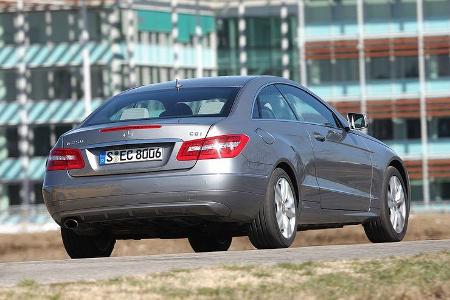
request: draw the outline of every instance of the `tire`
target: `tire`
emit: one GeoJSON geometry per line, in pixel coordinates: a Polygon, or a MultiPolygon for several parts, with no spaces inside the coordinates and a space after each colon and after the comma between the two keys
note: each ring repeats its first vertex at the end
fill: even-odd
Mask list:
{"type": "Polygon", "coordinates": [[[289,176],[283,169],[277,168],[273,172],[268,182],[265,199],[257,216],[250,225],[249,238],[254,247],[258,249],[263,249],[286,248],[290,246],[294,240],[296,235],[298,220],[297,215],[297,203],[295,190],[289,176]],[[287,201],[287,197],[280,194],[276,196],[276,192],[277,188],[287,183],[289,187],[286,194],[293,197],[287,201]],[[280,206],[280,202],[276,199],[281,199],[284,204],[280,206]],[[283,215],[282,220],[280,219],[280,215],[283,215]]]}
{"type": "MultiPolygon", "coordinates": [[[[405,183],[401,175],[397,169],[391,166],[389,166],[386,172],[386,176],[383,183],[383,189],[380,206],[380,215],[377,217],[370,220],[363,224],[364,230],[369,240],[374,243],[393,242],[400,242],[404,237],[407,230],[410,206],[410,200],[407,192],[405,183]],[[390,190],[400,191],[393,186],[401,187],[403,195],[403,203],[398,195],[396,198],[391,197],[390,190]],[[400,226],[400,223],[396,223],[396,220],[400,222],[403,217],[403,226],[400,226]],[[396,185],[390,180],[397,181],[396,185]],[[394,198],[394,201],[389,200],[394,198]]],[[[394,197],[399,192],[394,192],[394,197]]]]}
{"type": "Polygon", "coordinates": [[[73,259],[87,258],[104,257],[109,257],[113,250],[116,240],[107,233],[103,233],[99,235],[91,236],[84,236],[76,234],[73,230],[61,227],[61,234],[63,243],[66,251],[69,256],[73,259]]]}
{"type": "Polygon", "coordinates": [[[192,248],[196,252],[206,252],[227,251],[231,244],[232,240],[232,236],[225,236],[203,235],[196,235],[188,237],[188,240],[192,248]]]}

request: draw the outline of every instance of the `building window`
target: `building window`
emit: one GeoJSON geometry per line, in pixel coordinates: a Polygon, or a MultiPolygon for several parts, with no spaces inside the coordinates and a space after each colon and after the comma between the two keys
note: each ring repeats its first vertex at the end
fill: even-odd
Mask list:
{"type": "Polygon", "coordinates": [[[441,19],[448,20],[449,16],[450,8],[450,1],[446,0],[424,0],[423,6],[424,12],[424,19],[427,20],[432,20],[441,19]]]}
{"type": "Polygon", "coordinates": [[[8,127],[7,129],[6,127],[5,137],[6,135],[7,145],[8,157],[15,158],[19,157],[20,155],[19,148],[19,144],[18,127],[8,127]]]}
{"type": "Polygon", "coordinates": [[[392,140],[393,138],[393,123],[392,119],[374,119],[369,127],[370,133],[373,136],[378,139],[383,140],[392,140]]]}
{"type": "Polygon", "coordinates": [[[438,137],[450,137],[450,118],[446,117],[448,118],[442,118],[438,119],[438,137]]]}
{"type": "Polygon", "coordinates": [[[416,4],[414,1],[402,0],[365,0],[364,18],[366,23],[371,24],[376,24],[385,25],[377,30],[378,33],[389,28],[390,24],[399,26],[392,28],[394,31],[404,31],[406,28],[405,23],[409,21],[410,22],[416,20],[416,4]]]}
{"type": "Polygon", "coordinates": [[[104,89],[103,73],[103,69],[99,66],[95,66],[91,67],[91,83],[92,97],[96,98],[100,98],[105,97],[103,87],[104,89]]]}
{"type": "Polygon", "coordinates": [[[50,127],[48,126],[39,126],[33,128],[33,143],[34,155],[37,156],[47,156],[51,148],[51,141],[50,143],[51,134],[50,127]]]}
{"type": "Polygon", "coordinates": [[[330,1],[326,0],[316,0],[314,1],[307,1],[305,7],[305,25],[308,26],[320,25],[321,26],[324,24],[331,24],[332,19],[332,15],[330,1]]]}
{"type": "Polygon", "coordinates": [[[71,75],[69,71],[70,70],[59,69],[61,70],[55,70],[54,73],[54,79],[55,97],[58,99],[67,99],[71,97],[71,75]]]}
{"type": "Polygon", "coordinates": [[[329,60],[310,60],[308,63],[308,74],[311,83],[316,84],[324,83],[357,81],[359,78],[359,72],[358,61],[355,59],[338,59],[334,64],[329,60]]]}
{"type": "Polygon", "coordinates": [[[416,202],[423,202],[423,186],[422,181],[411,181],[411,201],[416,202]]]}
{"type": "Polygon", "coordinates": [[[335,71],[335,81],[340,82],[358,81],[359,79],[359,68],[357,59],[337,59],[336,62],[334,69],[335,71]]]}
{"type": "Polygon", "coordinates": [[[432,201],[446,201],[450,200],[450,182],[448,178],[436,178],[430,182],[430,197],[432,201]]]}
{"type": "Polygon", "coordinates": [[[421,128],[420,119],[407,119],[406,121],[407,139],[420,139],[421,137],[421,128]]]}
{"type": "Polygon", "coordinates": [[[59,139],[60,136],[69,131],[72,129],[73,129],[73,125],[69,124],[64,124],[60,125],[55,125],[54,130],[54,132],[56,140],[59,139]]]}
{"type": "Polygon", "coordinates": [[[148,66],[141,66],[143,67],[138,67],[140,71],[140,84],[143,85],[151,84],[153,82],[152,79],[152,68],[148,66]]]}
{"type": "MultiPolygon", "coordinates": [[[[82,97],[82,93],[79,79],[77,75],[75,75],[73,70],[61,68],[53,71],[53,75],[54,81],[53,85],[54,89],[54,99],[69,99],[73,96],[78,99],[82,97]]],[[[79,69],[73,69],[77,71],[79,69]]]]}
{"type": "Polygon", "coordinates": [[[332,23],[340,25],[340,33],[343,34],[347,33],[345,26],[349,24],[357,24],[357,16],[356,1],[347,1],[335,0],[331,6],[332,10],[332,23]]]}
{"type": "Polygon", "coordinates": [[[15,42],[15,33],[16,31],[14,25],[14,19],[16,14],[14,13],[4,13],[2,12],[0,16],[0,47],[2,43],[3,44],[14,44],[15,42]]]}
{"type": "Polygon", "coordinates": [[[159,68],[159,78],[160,82],[164,82],[168,80],[169,80],[170,75],[171,71],[172,70],[168,68],[164,68],[163,67],[159,68]]]}
{"type": "Polygon", "coordinates": [[[101,39],[101,24],[99,11],[93,10],[88,10],[87,13],[88,21],[88,25],[89,39],[93,41],[100,41],[101,39]]]}
{"type": "Polygon", "coordinates": [[[389,21],[391,18],[390,0],[372,1],[368,1],[366,0],[364,4],[365,5],[364,14],[364,18],[367,23],[381,23],[389,21]]]}
{"type": "Polygon", "coordinates": [[[37,69],[31,69],[30,74],[31,74],[30,78],[31,84],[31,99],[36,100],[40,100],[49,99],[49,90],[50,88],[48,78],[48,73],[47,69],[39,68],[37,69]]]}
{"type": "Polygon", "coordinates": [[[15,69],[13,70],[0,70],[0,99],[3,100],[8,100],[12,101],[16,100],[17,95],[16,82],[17,75],[17,71],[15,69]]]}
{"type": "Polygon", "coordinates": [[[28,14],[28,18],[29,30],[28,34],[30,41],[31,44],[42,44],[47,42],[46,34],[45,30],[46,28],[45,13],[47,12],[41,11],[37,11],[33,12],[29,12],[28,14]]]}
{"type": "Polygon", "coordinates": [[[316,0],[312,1],[307,1],[305,7],[305,24],[307,27],[322,26],[325,24],[334,25],[339,30],[338,34],[348,34],[352,27],[348,27],[348,25],[355,24],[357,23],[357,18],[356,1],[347,1],[335,0],[331,1],[325,0],[316,0]]]}
{"type": "Polygon", "coordinates": [[[395,78],[402,79],[417,79],[418,77],[418,61],[417,56],[411,56],[409,57],[396,57],[395,62],[395,69],[396,71],[395,78]]]}
{"type": "MultiPolygon", "coordinates": [[[[52,22],[52,41],[56,43],[67,42],[69,39],[69,32],[71,28],[70,29],[69,22],[69,16],[71,13],[71,11],[53,11],[51,16],[52,22]]],[[[72,26],[72,30],[77,29],[78,29],[78,25],[76,21],[72,26]]]]}
{"type": "Polygon", "coordinates": [[[264,48],[273,48],[280,49],[281,45],[280,18],[278,17],[253,17],[249,18],[246,18],[247,26],[246,34],[249,48],[259,49],[264,48]]]}
{"type": "Polygon", "coordinates": [[[430,56],[427,60],[427,75],[428,79],[438,79],[442,77],[450,77],[450,57],[447,55],[438,55],[434,56],[430,56]]]}
{"type": "Polygon", "coordinates": [[[218,49],[234,49],[238,47],[238,29],[237,18],[228,18],[224,19],[218,19],[218,25],[217,29],[218,39],[218,49]]]}
{"type": "Polygon", "coordinates": [[[450,182],[448,181],[442,181],[444,182],[439,182],[440,188],[440,200],[444,200],[449,201],[450,199],[450,182]]]}
{"type": "Polygon", "coordinates": [[[159,70],[158,72],[159,68],[157,67],[153,67],[151,68],[152,72],[151,74],[152,78],[151,76],[152,80],[152,83],[156,83],[161,82],[161,77],[160,79],[159,70]]]}
{"type": "Polygon", "coordinates": [[[409,57],[397,57],[391,62],[390,57],[380,57],[370,58],[367,63],[367,80],[380,80],[401,79],[418,79],[418,60],[416,56],[411,56],[409,57]]]}
{"type": "Polygon", "coordinates": [[[22,200],[20,194],[21,188],[21,184],[10,184],[8,185],[7,186],[7,193],[9,200],[9,205],[11,206],[16,205],[20,205],[22,204],[22,200]]]}
{"type": "Polygon", "coordinates": [[[311,84],[316,84],[327,83],[332,82],[332,70],[333,68],[330,60],[309,60],[308,63],[307,67],[308,77],[311,84]]]}
{"type": "Polygon", "coordinates": [[[379,57],[377,58],[370,58],[367,63],[367,79],[370,80],[383,80],[390,79],[391,77],[391,65],[390,61],[388,57],[379,57]]]}
{"type": "Polygon", "coordinates": [[[402,0],[394,0],[396,1],[391,1],[392,3],[392,8],[391,12],[393,20],[394,21],[396,21],[400,23],[400,30],[403,31],[406,29],[406,22],[411,22],[411,21],[415,22],[417,20],[416,11],[417,10],[416,5],[416,1],[402,0]]]}
{"type": "MultiPolygon", "coordinates": [[[[80,77],[80,69],[76,67],[68,68],[58,68],[54,69],[44,68],[35,68],[30,70],[31,93],[30,98],[36,100],[61,99],[78,99],[82,97],[82,93],[80,77]]],[[[102,74],[99,75],[97,71],[102,71],[93,66],[91,75],[92,87],[94,97],[103,97],[97,93],[104,92],[99,90],[99,86],[103,85],[102,74]]]]}

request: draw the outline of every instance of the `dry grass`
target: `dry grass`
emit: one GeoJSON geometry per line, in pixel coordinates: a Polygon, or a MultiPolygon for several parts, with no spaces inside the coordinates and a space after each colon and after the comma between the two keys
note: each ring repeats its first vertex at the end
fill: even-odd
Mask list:
{"type": "MultiPolygon", "coordinates": [[[[36,260],[59,259],[68,258],[64,249],[58,232],[48,232],[43,233],[8,235],[0,235],[0,261],[13,261],[36,260]]],[[[340,229],[336,229],[318,230],[299,232],[297,238],[294,243],[294,247],[313,245],[342,244],[367,243],[368,241],[361,226],[350,226],[340,229]]],[[[143,255],[169,253],[191,252],[192,251],[186,239],[174,240],[166,240],[154,239],[152,240],[130,241],[118,241],[113,254],[115,256],[136,255],[143,255]]],[[[415,215],[411,216],[409,229],[405,240],[442,239],[450,239],[450,214],[431,214],[429,215],[415,215]]],[[[253,249],[247,238],[243,237],[234,239],[230,250],[238,250],[253,249]]]]}
{"type": "Polygon", "coordinates": [[[134,299],[284,299],[429,299],[450,299],[450,251],[442,253],[427,254],[406,258],[394,258],[379,260],[338,261],[334,262],[311,262],[300,264],[280,264],[271,266],[241,265],[230,265],[218,267],[189,270],[176,270],[144,276],[117,278],[108,280],[45,285],[40,285],[31,280],[23,280],[18,286],[10,288],[0,288],[0,299],[124,299],[132,297],[134,299]]]}

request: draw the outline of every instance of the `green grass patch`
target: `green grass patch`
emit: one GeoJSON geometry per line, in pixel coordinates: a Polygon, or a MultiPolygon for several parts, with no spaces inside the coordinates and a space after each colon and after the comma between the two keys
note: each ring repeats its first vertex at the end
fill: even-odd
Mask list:
{"type": "Polygon", "coordinates": [[[20,287],[27,288],[31,288],[38,285],[36,281],[32,279],[26,278],[25,278],[21,280],[18,285],[20,287]]]}
{"type": "Polygon", "coordinates": [[[30,279],[24,279],[16,287],[0,289],[0,299],[129,299],[137,296],[144,299],[281,299],[323,299],[327,300],[352,299],[450,299],[450,251],[399,258],[388,258],[384,259],[325,262],[287,263],[272,265],[227,265],[218,267],[197,269],[180,269],[143,276],[114,278],[107,280],[46,285],[41,285],[30,279]]]}

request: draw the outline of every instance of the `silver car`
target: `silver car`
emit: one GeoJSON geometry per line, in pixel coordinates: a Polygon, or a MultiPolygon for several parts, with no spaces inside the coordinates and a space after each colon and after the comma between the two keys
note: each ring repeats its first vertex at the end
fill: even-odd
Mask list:
{"type": "Polygon", "coordinates": [[[64,134],[50,152],[43,188],[44,199],[51,216],[60,225],[63,243],[71,258],[110,256],[117,239],[170,238],[187,238],[195,252],[228,250],[233,236],[248,236],[255,247],[260,249],[290,247],[298,230],[339,227],[350,224],[362,224],[371,242],[391,242],[403,240],[408,225],[410,185],[407,172],[401,159],[387,145],[360,131],[367,126],[365,115],[354,113],[345,118],[306,88],[290,80],[269,76],[247,76],[192,79],[150,85],[132,89],[113,97],[90,115],[79,127],[64,134]]]}

